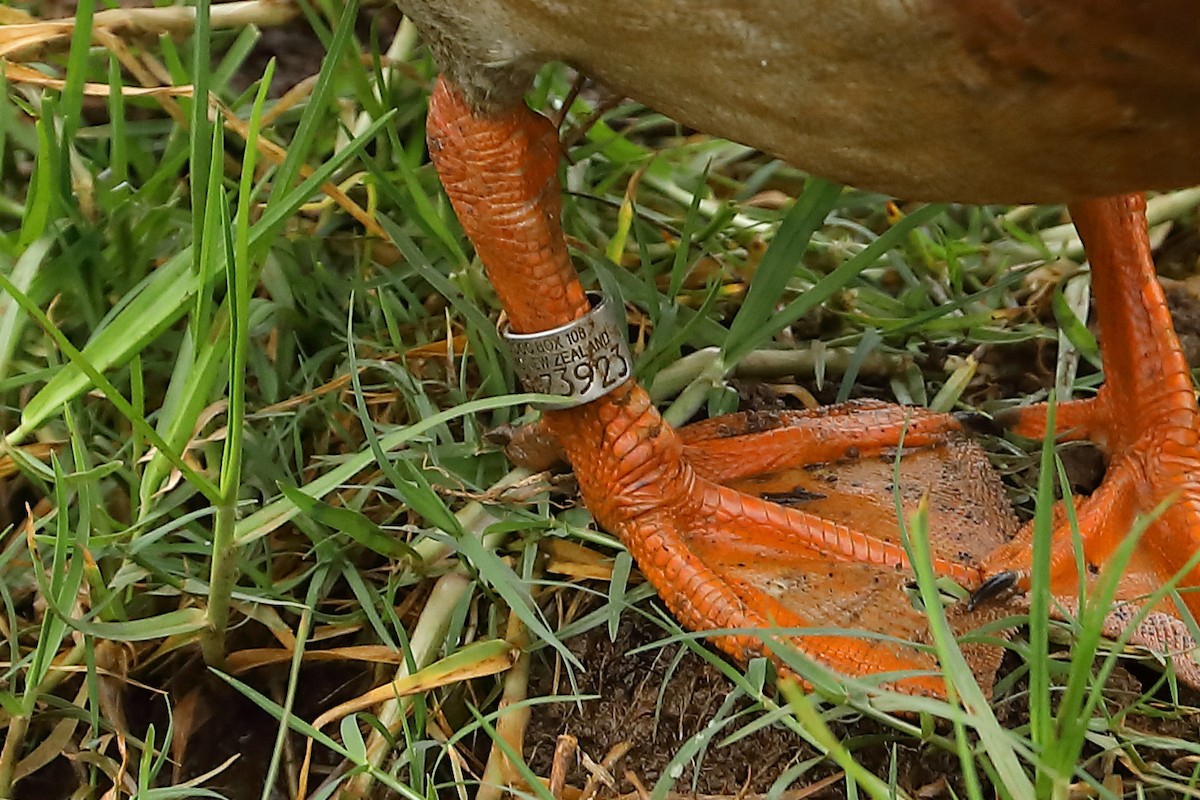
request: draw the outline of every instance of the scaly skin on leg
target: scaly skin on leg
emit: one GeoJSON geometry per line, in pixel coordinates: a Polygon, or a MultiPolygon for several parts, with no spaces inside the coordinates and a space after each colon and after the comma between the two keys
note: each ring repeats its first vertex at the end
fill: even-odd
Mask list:
{"type": "MultiPolygon", "coordinates": [[[[1055,436],[1060,441],[1077,441],[1082,440],[1103,441],[1104,431],[1111,423],[1104,417],[1105,409],[1096,397],[1059,403],[1055,412],[1055,436]]],[[[1003,428],[1025,438],[1040,440],[1046,436],[1047,411],[1044,402],[1038,404],[1008,409],[996,415],[995,422],[1003,428]]]]}
{"type": "MultiPolygon", "coordinates": [[[[1164,500],[1171,503],[1143,534],[1118,596],[1130,600],[1158,588],[1175,575],[1200,548],[1200,419],[1191,376],[1153,265],[1147,233],[1144,196],[1131,195],[1077,203],[1070,209],[1092,264],[1092,282],[1099,323],[1105,382],[1095,399],[1068,404],[1055,428],[1083,431],[1107,453],[1110,465],[1103,483],[1093,495],[1079,503],[1079,526],[1088,568],[1099,568],[1122,540],[1138,515],[1148,515],[1164,500]]],[[[1055,532],[1052,547],[1051,581],[1054,594],[1070,598],[1079,594],[1071,530],[1063,523],[1055,532]]],[[[1031,529],[1026,529],[988,561],[989,573],[1013,572],[1021,585],[1028,586],[1031,529]]],[[[1019,433],[1039,435],[1045,430],[1045,408],[1035,407],[1021,411],[1019,433]]],[[[1200,592],[1183,593],[1192,615],[1200,615],[1200,592]]],[[[1194,569],[1182,580],[1181,587],[1200,587],[1200,569],[1194,569]]],[[[1150,647],[1159,644],[1142,635],[1139,640],[1150,647]]]]}
{"type": "MultiPolygon", "coordinates": [[[[701,478],[685,459],[685,445],[677,433],[663,421],[644,390],[632,380],[608,395],[578,408],[545,412],[544,423],[573,464],[585,503],[602,526],[619,536],[680,622],[690,629],[822,626],[828,624],[820,599],[800,595],[786,606],[762,589],[767,572],[742,561],[768,547],[790,563],[863,564],[889,572],[907,563],[899,544],[859,533],[819,517],[743,494],[701,478]]],[[[474,113],[457,90],[443,79],[434,89],[427,123],[430,153],[452,203],[487,272],[516,332],[531,333],[562,325],[586,312],[587,300],[569,259],[559,220],[560,194],[556,173],[559,156],[555,129],[543,118],[522,106],[487,115],[474,113]]],[[[890,642],[858,637],[822,635],[792,639],[804,651],[833,670],[854,675],[932,668],[929,656],[890,642]]],[[[715,637],[720,648],[740,659],[765,652],[761,636],[736,634],[715,637]]],[[[941,677],[920,675],[896,682],[907,691],[944,695],[941,677]]],[[[979,580],[978,568],[938,559],[934,567],[972,585],[979,580]]],[[[862,612],[877,615],[877,629],[888,630],[893,615],[886,606],[862,612]]],[[[835,445],[845,451],[855,437],[845,437],[835,445]]]]}
{"type": "Polygon", "coordinates": [[[963,431],[960,423],[951,415],[871,400],[858,400],[808,411],[748,412],[728,415],[689,425],[679,430],[688,461],[699,474],[717,483],[728,483],[746,477],[809,464],[878,456],[902,443],[909,448],[924,447],[944,441],[947,435],[963,431]]]}
{"type": "MultiPolygon", "coordinates": [[[[676,431],[684,446],[685,458],[699,476],[723,485],[745,477],[817,463],[879,456],[903,443],[911,449],[942,443],[948,435],[962,433],[963,425],[954,416],[872,400],[857,400],[807,411],[765,411],[733,413],[688,425],[676,431]]],[[[566,454],[541,420],[528,425],[496,431],[510,460],[533,471],[542,471],[566,460],[566,454]]]]}

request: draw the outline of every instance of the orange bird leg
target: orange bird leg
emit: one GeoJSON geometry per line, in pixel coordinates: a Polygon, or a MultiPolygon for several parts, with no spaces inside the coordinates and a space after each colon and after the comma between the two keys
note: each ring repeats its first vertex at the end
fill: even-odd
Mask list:
{"type": "MultiPolygon", "coordinates": [[[[619,536],[673,614],[691,630],[737,629],[713,638],[722,649],[740,660],[766,652],[764,638],[779,640],[780,634],[755,632],[764,628],[851,628],[889,634],[920,636],[924,619],[904,594],[906,556],[896,538],[877,538],[803,510],[781,506],[718,484],[697,473],[685,456],[685,441],[662,419],[644,390],[632,379],[609,394],[579,407],[544,412],[544,428],[558,441],[575,470],[583,499],[600,525],[619,536]]],[[[515,331],[529,334],[557,327],[586,313],[589,304],[569,258],[560,224],[559,145],[551,123],[522,105],[497,112],[475,112],[456,87],[440,79],[432,95],[427,125],[430,154],[461,223],[471,239],[515,331]]],[[[945,690],[933,659],[924,650],[887,639],[825,632],[787,636],[787,640],[825,666],[846,674],[902,673],[883,679],[907,691],[941,695],[945,690]]],[[[965,583],[978,583],[979,568],[955,559],[956,550],[935,560],[936,569],[965,583]]],[[[844,451],[866,433],[867,422],[832,435],[823,452],[844,451]]],[[[901,427],[891,414],[892,442],[901,427]]]]}
{"type": "MultiPolygon", "coordinates": [[[[1067,413],[1055,426],[1085,432],[1109,457],[1108,473],[1098,490],[1079,505],[1079,523],[1086,563],[1092,572],[1099,568],[1127,534],[1138,515],[1150,515],[1164,500],[1170,504],[1143,534],[1119,592],[1120,599],[1133,600],[1154,590],[1176,575],[1200,548],[1200,417],[1190,373],[1154,269],[1147,233],[1144,196],[1130,195],[1075,203],[1070,211],[1088,253],[1099,325],[1105,383],[1094,399],[1067,404],[1067,413]]],[[[1051,571],[1052,591],[1061,598],[1077,598],[1078,581],[1071,529],[1063,522],[1053,535],[1051,571]]],[[[1027,528],[988,560],[988,570],[1028,586],[1031,529],[1027,528]]],[[[1019,431],[1034,434],[1045,430],[1044,406],[1021,411],[1019,431]]],[[[1176,646],[1170,636],[1144,625],[1134,640],[1157,649],[1176,646]]],[[[1192,614],[1200,617],[1200,592],[1188,591],[1181,593],[1192,614]]],[[[1181,580],[1180,589],[1200,586],[1200,570],[1193,568],[1181,580]]],[[[1109,627],[1116,632],[1122,620],[1114,620],[1109,627]]]]}
{"type": "MultiPolygon", "coordinates": [[[[1103,416],[1098,400],[1094,397],[1059,403],[1056,407],[1055,419],[1056,437],[1060,441],[1092,440],[1102,435],[1102,430],[1109,423],[1103,416]]],[[[1047,416],[1045,403],[1006,409],[995,416],[996,424],[1022,437],[1039,440],[1045,438],[1047,416]]]]}

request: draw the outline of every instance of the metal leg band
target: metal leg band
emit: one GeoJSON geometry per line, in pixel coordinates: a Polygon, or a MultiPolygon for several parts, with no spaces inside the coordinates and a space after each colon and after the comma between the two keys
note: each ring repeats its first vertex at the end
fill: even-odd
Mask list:
{"type": "Polygon", "coordinates": [[[567,324],[551,330],[528,334],[514,333],[505,322],[499,331],[508,344],[515,361],[518,378],[528,391],[558,396],[570,402],[546,404],[550,408],[575,407],[603,397],[632,376],[632,361],[627,343],[625,326],[620,324],[599,293],[591,292],[587,294],[593,306],[587,314],[567,324]]]}

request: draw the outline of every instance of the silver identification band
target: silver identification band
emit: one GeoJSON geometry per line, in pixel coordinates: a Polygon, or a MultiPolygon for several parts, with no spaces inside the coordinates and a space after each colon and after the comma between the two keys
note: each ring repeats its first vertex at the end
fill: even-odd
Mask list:
{"type": "Polygon", "coordinates": [[[530,334],[514,333],[506,323],[500,329],[515,359],[518,377],[526,390],[570,399],[569,403],[556,403],[547,407],[560,408],[582,405],[606,395],[632,375],[632,364],[624,328],[617,321],[600,294],[588,292],[592,307],[587,314],[565,325],[551,330],[530,334]]]}

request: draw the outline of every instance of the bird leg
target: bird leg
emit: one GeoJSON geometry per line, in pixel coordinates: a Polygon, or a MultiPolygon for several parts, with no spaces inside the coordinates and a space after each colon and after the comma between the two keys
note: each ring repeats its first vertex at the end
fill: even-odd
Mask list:
{"type": "MultiPolygon", "coordinates": [[[[1157,590],[1184,568],[1200,549],[1200,417],[1191,375],[1154,269],[1148,237],[1143,195],[1130,195],[1075,203],[1070,210],[1090,260],[1105,381],[1095,398],[1063,404],[1056,411],[1055,429],[1071,439],[1088,438],[1106,454],[1109,468],[1099,489],[1078,504],[1078,525],[1086,571],[1093,574],[1099,570],[1139,519],[1165,507],[1142,534],[1131,564],[1127,566],[1117,595],[1120,600],[1135,600],[1157,590]]],[[[1062,514],[1051,544],[1051,590],[1060,598],[1078,598],[1080,585],[1072,531],[1062,514]]],[[[1007,581],[1029,587],[1032,526],[1028,526],[987,561],[993,584],[1007,581]]],[[[1021,435],[1041,437],[1046,431],[1045,405],[1023,409],[1007,422],[1021,435]]],[[[1191,637],[1177,638],[1178,624],[1169,635],[1151,628],[1134,632],[1134,640],[1160,651],[1175,649],[1191,637]]],[[[1180,581],[1181,596],[1193,615],[1200,618],[1200,569],[1193,565],[1180,581]]],[[[1110,634],[1119,633],[1129,613],[1110,620],[1110,634]]],[[[1170,603],[1159,606],[1162,612],[1174,611],[1170,603]]]]}
{"type": "MultiPolygon", "coordinates": [[[[893,511],[889,535],[869,535],[848,524],[722,485],[770,469],[781,469],[893,445],[908,424],[915,439],[937,440],[946,424],[906,410],[873,411],[865,417],[852,413],[808,414],[765,428],[745,415],[717,420],[684,436],[665,423],[640,385],[629,379],[607,395],[575,408],[545,411],[544,424],[574,467],[583,499],[599,524],[620,538],[677,619],[692,630],[721,630],[713,639],[724,651],[742,660],[769,651],[763,640],[787,641],[824,666],[849,675],[889,673],[882,681],[910,692],[942,696],[946,689],[928,650],[889,637],[926,638],[925,617],[904,590],[911,577],[893,511]],[[843,628],[876,632],[867,636],[843,628]]],[[[512,330],[526,335],[559,327],[588,313],[589,303],[571,263],[560,223],[559,144],[553,125],[523,105],[498,111],[473,109],[459,89],[442,78],[432,94],[427,125],[430,154],[456,212],[500,298],[512,330]]],[[[966,584],[979,583],[979,566],[959,558],[961,548],[948,547],[934,561],[936,571],[966,584]]],[[[976,659],[981,672],[994,671],[998,647],[976,659]]],[[[874,459],[890,472],[892,460],[874,459]]]]}

